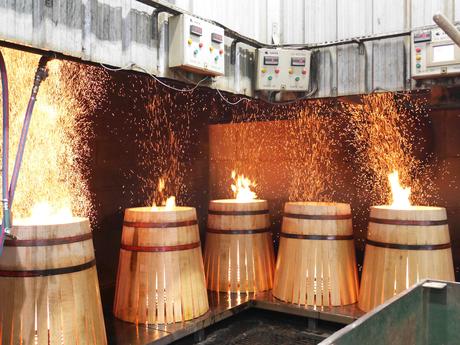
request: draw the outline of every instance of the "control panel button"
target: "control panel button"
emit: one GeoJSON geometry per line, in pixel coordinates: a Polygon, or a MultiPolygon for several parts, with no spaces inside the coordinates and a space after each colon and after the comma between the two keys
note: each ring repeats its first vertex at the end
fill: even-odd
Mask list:
{"type": "Polygon", "coordinates": [[[303,69],[302,72],[303,75],[306,75],[307,74],[307,70],[305,69],[303,69]]]}
{"type": "Polygon", "coordinates": [[[213,52],[214,48],[215,47],[210,46],[209,48],[210,52],[213,52]]]}
{"type": "Polygon", "coordinates": [[[418,53],[422,52],[421,51],[421,48],[418,47],[414,50],[418,53]]]}
{"type": "Polygon", "coordinates": [[[224,50],[222,49],[221,50],[220,48],[219,53],[221,56],[224,52],[224,50]]]}
{"type": "Polygon", "coordinates": [[[191,41],[193,40],[189,38],[187,42],[189,46],[190,45],[191,45],[193,41],[191,41]]]}
{"type": "Polygon", "coordinates": [[[295,81],[299,81],[300,79],[300,77],[296,77],[295,80],[295,81]]]}
{"type": "Polygon", "coordinates": [[[268,80],[271,81],[273,79],[272,76],[268,76],[268,80]]]}
{"type": "Polygon", "coordinates": [[[201,41],[199,44],[199,48],[202,48],[203,47],[203,43],[201,41]]]}
{"type": "Polygon", "coordinates": [[[275,68],[275,70],[274,70],[276,74],[279,74],[280,70],[279,68],[275,68]]]}
{"type": "Polygon", "coordinates": [[[421,60],[421,55],[416,55],[416,60],[421,60]]]}
{"type": "Polygon", "coordinates": [[[266,73],[267,69],[265,68],[261,68],[261,72],[264,73],[266,73]]]}
{"type": "Polygon", "coordinates": [[[199,51],[196,49],[195,49],[193,53],[195,54],[193,55],[197,55],[199,51]]]}
{"type": "Polygon", "coordinates": [[[417,68],[420,68],[421,66],[420,62],[419,64],[418,62],[416,65],[417,68]]]}
{"type": "Polygon", "coordinates": [[[293,69],[291,68],[289,68],[288,71],[289,74],[293,74],[293,69]]]}
{"type": "Polygon", "coordinates": [[[215,56],[214,60],[217,62],[219,60],[219,56],[215,56]]]}

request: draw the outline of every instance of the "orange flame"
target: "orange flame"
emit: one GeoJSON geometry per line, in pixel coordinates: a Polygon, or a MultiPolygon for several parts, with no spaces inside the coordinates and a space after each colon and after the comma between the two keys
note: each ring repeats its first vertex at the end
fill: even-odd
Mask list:
{"type": "Polygon", "coordinates": [[[26,218],[18,219],[19,223],[32,224],[54,224],[67,223],[73,219],[73,215],[70,207],[65,207],[59,208],[53,207],[50,203],[46,202],[38,202],[32,206],[31,212],[31,216],[26,218]]]}
{"type": "MultiPolygon", "coordinates": [[[[176,206],[176,200],[175,196],[171,196],[166,199],[161,201],[161,206],[164,206],[164,210],[169,211],[173,211],[176,206]]],[[[161,177],[158,182],[158,184],[157,189],[160,196],[163,197],[163,191],[165,187],[165,180],[161,177]]],[[[159,206],[158,208],[154,199],[152,207],[153,212],[154,211],[159,211],[159,206]]]]}
{"type": "Polygon", "coordinates": [[[392,200],[391,207],[399,209],[406,209],[411,207],[410,199],[409,199],[411,192],[411,187],[401,187],[399,180],[399,174],[396,170],[391,173],[388,176],[392,194],[392,200]]]}
{"type": "Polygon", "coordinates": [[[255,192],[251,190],[251,186],[256,188],[256,183],[247,178],[243,175],[237,175],[234,169],[231,174],[232,179],[234,180],[234,184],[231,185],[231,188],[234,194],[235,199],[242,201],[248,201],[258,198],[255,192]]]}

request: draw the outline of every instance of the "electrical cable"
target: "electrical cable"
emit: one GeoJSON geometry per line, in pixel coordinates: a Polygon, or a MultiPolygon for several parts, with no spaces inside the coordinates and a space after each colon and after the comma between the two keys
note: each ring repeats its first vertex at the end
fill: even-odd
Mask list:
{"type": "Polygon", "coordinates": [[[243,97],[238,100],[234,102],[232,102],[225,97],[223,95],[219,89],[218,88],[214,89],[216,90],[222,100],[228,104],[234,106],[232,105],[236,105],[243,101],[247,101],[249,102],[253,101],[252,99],[245,97],[243,97]]]}
{"type": "Polygon", "coordinates": [[[130,63],[123,67],[119,68],[114,68],[108,67],[102,63],[100,63],[100,67],[101,65],[104,69],[115,72],[117,71],[126,70],[130,67],[131,67],[135,64],[134,63],[130,63]]]}

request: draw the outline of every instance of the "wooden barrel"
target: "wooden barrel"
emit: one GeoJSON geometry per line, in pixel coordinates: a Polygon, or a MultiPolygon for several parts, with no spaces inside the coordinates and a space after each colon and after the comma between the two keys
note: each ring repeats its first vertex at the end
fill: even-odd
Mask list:
{"type": "Polygon", "coordinates": [[[337,203],[307,202],[287,202],[285,206],[278,256],[276,265],[273,294],[277,298],[286,302],[302,305],[335,306],[351,304],[356,302],[358,293],[358,284],[353,236],[351,210],[349,204],[337,203]]]}
{"type": "Polygon", "coordinates": [[[209,203],[208,224],[205,248],[205,267],[208,289],[213,291],[230,292],[253,292],[272,289],[274,262],[274,255],[267,200],[253,200],[249,202],[239,202],[233,199],[226,200],[214,200],[209,203]]]}
{"type": "Polygon", "coordinates": [[[359,299],[359,308],[368,311],[421,280],[427,278],[452,281],[455,279],[446,210],[440,207],[432,207],[414,206],[409,209],[394,209],[387,206],[373,206],[371,209],[359,299]]]}
{"type": "Polygon", "coordinates": [[[207,312],[209,308],[208,304],[199,234],[195,208],[189,207],[176,207],[171,211],[166,211],[164,207],[160,207],[155,211],[150,207],[126,209],[125,213],[122,236],[114,308],[114,314],[117,318],[134,323],[163,324],[185,321],[195,318],[207,312]]]}
{"type": "Polygon", "coordinates": [[[3,254],[0,257],[0,344],[107,344],[91,233],[88,219],[74,217],[69,223],[42,225],[15,225],[11,230],[18,240],[6,240],[3,254]]]}

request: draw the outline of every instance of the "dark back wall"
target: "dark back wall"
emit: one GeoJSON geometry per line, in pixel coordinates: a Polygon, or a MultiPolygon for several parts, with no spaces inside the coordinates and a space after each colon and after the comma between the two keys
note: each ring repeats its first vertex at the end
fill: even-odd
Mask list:
{"type": "MultiPolygon", "coordinates": [[[[167,176],[169,192],[176,195],[180,204],[186,204],[197,208],[201,235],[204,242],[207,205],[210,198],[229,197],[229,170],[235,166],[244,169],[244,163],[251,160],[251,173],[267,186],[260,190],[260,196],[268,199],[272,206],[273,231],[276,239],[279,228],[283,203],[289,199],[281,179],[289,173],[289,159],[283,159],[282,154],[268,146],[265,150],[259,148],[269,142],[282,148],[292,138],[286,136],[271,125],[273,120],[293,120],[303,108],[321,107],[317,101],[302,101],[295,104],[273,105],[258,101],[243,101],[235,106],[227,104],[212,90],[200,87],[192,93],[182,93],[170,90],[146,76],[121,71],[108,73],[105,85],[105,96],[99,100],[96,110],[88,120],[94,131],[94,136],[88,139],[92,155],[87,163],[89,183],[96,214],[93,219],[94,239],[102,295],[105,307],[110,310],[112,304],[118,260],[124,208],[150,205],[154,196],[158,177],[167,176]],[[240,159],[225,153],[229,151],[242,151],[242,142],[230,142],[218,133],[223,124],[234,122],[246,122],[257,123],[262,120],[252,141],[244,144],[256,146],[258,157],[266,156],[259,161],[245,155],[240,159]],[[273,172],[269,179],[261,178],[256,169],[273,172]]],[[[456,272],[458,276],[460,261],[460,201],[455,179],[460,175],[460,144],[458,130],[460,123],[460,108],[430,110],[428,121],[426,148],[435,158],[436,164],[443,173],[433,179],[439,190],[439,204],[447,207],[453,244],[456,272]]],[[[365,233],[367,225],[366,213],[368,205],[362,202],[354,191],[353,174],[354,165],[353,152],[345,141],[339,145],[337,165],[342,183],[335,186],[334,197],[338,201],[350,202],[354,210],[361,210],[354,219],[354,224],[358,261],[362,262],[365,233]]],[[[340,102],[355,102],[358,97],[345,100],[323,100],[334,105],[340,102]]],[[[344,122],[339,122],[333,129],[339,133],[344,122]]],[[[237,101],[238,97],[227,95],[230,101],[237,101]]],[[[181,88],[187,86],[174,84],[181,88]]]]}

